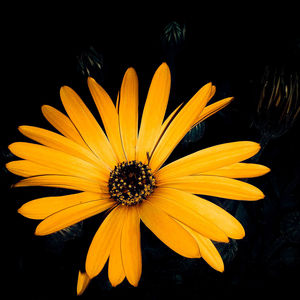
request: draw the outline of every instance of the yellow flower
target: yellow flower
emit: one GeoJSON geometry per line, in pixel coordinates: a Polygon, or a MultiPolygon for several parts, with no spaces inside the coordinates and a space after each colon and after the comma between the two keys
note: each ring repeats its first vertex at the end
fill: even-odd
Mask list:
{"type": "Polygon", "coordinates": [[[142,272],[142,259],[140,243],[140,220],[164,243],[182,256],[190,258],[202,258],[215,269],[222,272],[224,267],[221,257],[211,241],[228,242],[229,238],[242,239],[245,233],[243,227],[234,217],[213,203],[194,194],[207,195],[238,200],[257,200],[265,197],[261,191],[248,183],[234,179],[261,176],[270,170],[265,166],[241,162],[258,153],[260,147],[257,143],[246,141],[233,142],[219,145],[195,152],[164,166],[164,163],[180,141],[190,129],[198,123],[230,103],[233,98],[227,98],[205,107],[216,91],[210,82],[201,88],[186,104],[180,106],[164,120],[170,89],[170,72],[167,64],[163,62],[154,75],[149,89],[138,131],[138,79],[134,69],[130,68],[125,72],[116,106],[103,88],[92,79],[88,77],[88,85],[102,120],[105,132],[80,98],[71,88],[65,86],[61,88],[61,99],[68,116],[47,105],[41,107],[45,117],[61,134],[31,126],[20,126],[19,130],[26,136],[38,143],[16,142],[9,146],[10,152],[23,159],[7,163],[8,170],[26,178],[15,184],[16,187],[27,186],[43,186],[64,188],[81,191],[75,194],[35,199],[25,204],[18,210],[23,216],[33,219],[44,219],[36,228],[35,235],[47,235],[72,225],[87,218],[108,210],[107,215],[94,236],[87,254],[85,272],[79,272],[77,292],[81,294],[92,278],[98,275],[108,259],[108,277],[113,286],[120,284],[126,277],[131,285],[137,286],[142,272]]]}

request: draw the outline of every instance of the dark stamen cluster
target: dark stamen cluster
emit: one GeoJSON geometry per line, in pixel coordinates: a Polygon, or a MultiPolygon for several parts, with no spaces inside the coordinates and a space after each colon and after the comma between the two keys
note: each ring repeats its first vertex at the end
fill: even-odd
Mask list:
{"type": "Polygon", "coordinates": [[[121,204],[126,205],[133,205],[137,204],[141,202],[149,196],[153,191],[155,187],[155,178],[152,173],[151,169],[146,165],[140,162],[133,161],[119,163],[111,172],[108,185],[110,194],[112,198],[121,204]]]}

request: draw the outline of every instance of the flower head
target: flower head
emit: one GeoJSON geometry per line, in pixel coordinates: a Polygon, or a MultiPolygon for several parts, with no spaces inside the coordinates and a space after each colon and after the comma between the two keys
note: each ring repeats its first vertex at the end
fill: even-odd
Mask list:
{"type": "Polygon", "coordinates": [[[99,274],[108,260],[108,277],[113,286],[120,284],[126,277],[130,284],[137,287],[142,271],[142,258],[140,242],[140,220],[144,223],[160,240],[173,250],[183,256],[191,258],[202,258],[216,270],[223,271],[224,267],[222,260],[212,241],[228,242],[229,238],[242,239],[245,233],[241,224],[226,211],[209,201],[195,195],[207,195],[230,199],[251,201],[263,198],[263,194],[258,188],[234,178],[257,177],[270,171],[266,166],[241,162],[258,153],[260,147],[257,143],[246,141],[227,143],[201,150],[165,165],[166,160],[181,140],[191,128],[232,101],[232,98],[227,98],[205,107],[214,94],[216,88],[210,83],[206,84],[187,102],[179,106],[165,119],[165,115],[170,89],[170,70],[165,62],[155,72],[150,86],[139,127],[138,123],[138,79],[134,69],[130,68],[125,72],[116,106],[102,87],[93,78],[88,78],[88,85],[102,120],[104,131],[79,96],[69,87],[61,87],[60,96],[67,115],[47,105],[42,107],[42,112],[47,119],[61,134],[31,126],[20,126],[19,130],[25,135],[38,143],[19,142],[11,144],[8,149],[14,154],[22,159],[7,163],[8,170],[26,178],[15,184],[16,187],[27,186],[44,186],[71,189],[80,192],[63,196],[39,198],[26,203],[19,209],[19,213],[29,218],[43,220],[36,228],[35,235],[45,235],[53,233],[92,216],[108,211],[107,215],[94,236],[88,251],[84,273],[79,271],[77,292],[81,295],[91,279],[99,274]]]}

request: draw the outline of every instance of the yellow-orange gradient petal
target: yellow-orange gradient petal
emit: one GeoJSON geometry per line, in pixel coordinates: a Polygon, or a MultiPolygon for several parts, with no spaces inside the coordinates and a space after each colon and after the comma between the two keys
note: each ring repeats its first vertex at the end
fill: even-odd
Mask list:
{"type": "Polygon", "coordinates": [[[111,284],[114,287],[120,284],[125,278],[125,274],[123,266],[121,251],[121,230],[120,232],[119,230],[118,235],[115,239],[110,251],[109,257],[108,270],[108,277],[111,284]]]}
{"type": "Polygon", "coordinates": [[[9,150],[15,155],[21,158],[46,166],[46,167],[51,166],[51,168],[67,175],[75,176],[97,181],[103,181],[108,179],[109,173],[108,171],[103,172],[99,167],[86,161],[74,156],[51,148],[41,145],[24,142],[15,142],[9,146],[9,150]]]}
{"type": "Polygon", "coordinates": [[[136,159],[136,148],[138,129],[138,78],[136,73],[133,68],[128,68],[124,75],[122,83],[120,92],[119,113],[119,120],[122,142],[125,152],[128,161],[136,159]]]}
{"type": "Polygon", "coordinates": [[[84,272],[79,271],[78,275],[77,284],[77,294],[78,296],[82,295],[85,290],[90,282],[90,279],[88,275],[84,272]]]}
{"type": "Polygon", "coordinates": [[[60,171],[53,169],[50,167],[45,166],[26,160],[18,160],[16,161],[12,161],[6,164],[6,167],[10,172],[19,176],[26,177],[36,176],[43,175],[51,175],[49,174],[56,175],[63,175],[64,173],[60,171]]]}
{"type": "Polygon", "coordinates": [[[210,101],[213,97],[215,94],[216,90],[216,86],[212,85],[211,90],[210,97],[209,95],[209,100],[207,101],[210,101]]]}
{"type": "Polygon", "coordinates": [[[223,242],[228,242],[227,236],[222,229],[213,222],[205,217],[204,214],[200,214],[195,210],[179,201],[174,201],[166,197],[153,195],[149,200],[153,206],[162,210],[168,214],[168,215],[190,227],[196,231],[207,237],[216,241],[223,242]]]}
{"type": "Polygon", "coordinates": [[[181,226],[174,220],[169,216],[162,210],[153,205],[149,201],[145,200],[141,204],[138,208],[139,208],[140,217],[143,222],[158,238],[170,248],[174,251],[183,256],[190,258],[198,258],[200,254],[198,246],[194,238],[181,226]]]}
{"type": "Polygon", "coordinates": [[[49,147],[66,153],[82,159],[96,165],[103,172],[109,175],[109,170],[107,165],[91,151],[75,142],[63,136],[45,129],[37,127],[31,126],[19,126],[19,130],[22,134],[35,141],[39,143],[49,147]]]}
{"type": "Polygon", "coordinates": [[[99,157],[108,164],[109,167],[112,168],[116,165],[117,159],[112,147],[107,138],[105,134],[96,120],[92,114],[84,103],[74,90],[66,86],[65,86],[60,89],[60,94],[62,102],[67,113],[82,137],[91,150],[99,157]]]}
{"type": "Polygon", "coordinates": [[[191,99],[179,112],[174,118],[167,128],[162,136],[153,152],[150,162],[150,166],[153,171],[156,171],[164,162],[169,156],[176,146],[190,129],[198,115],[199,115],[205,106],[209,98],[211,91],[211,83],[208,83],[197,92],[191,99]]]}
{"type": "Polygon", "coordinates": [[[236,142],[226,143],[200,150],[192,154],[188,155],[169,164],[164,167],[157,172],[156,177],[163,182],[165,178],[167,179],[197,174],[213,170],[242,161],[251,157],[257,153],[260,149],[260,145],[258,143],[247,141],[240,141],[236,142]]]}
{"type": "Polygon", "coordinates": [[[270,170],[271,169],[263,165],[251,163],[236,163],[231,165],[225,166],[224,167],[209,171],[197,174],[200,175],[212,175],[225,177],[232,178],[251,178],[261,176],[267,174],[270,170]]]}
{"type": "Polygon", "coordinates": [[[44,116],[50,124],[66,137],[86,148],[88,148],[87,144],[86,144],[82,138],[74,125],[68,117],[58,110],[48,105],[43,105],[42,108],[42,112],[44,116]]]}
{"type": "MultiPolygon", "coordinates": [[[[231,215],[226,211],[220,207],[211,202],[187,192],[175,189],[169,188],[162,188],[160,187],[155,190],[154,195],[158,198],[162,199],[160,205],[164,205],[168,210],[166,202],[173,206],[176,205],[179,207],[184,207],[191,210],[196,214],[200,214],[202,216],[210,222],[214,224],[222,230],[228,237],[236,239],[240,239],[244,237],[245,233],[243,227],[238,220],[231,215]]],[[[205,232],[198,231],[203,235],[210,238],[205,232]]]]}
{"type": "Polygon", "coordinates": [[[140,239],[140,219],[137,207],[133,206],[127,208],[127,214],[125,218],[124,225],[122,230],[121,245],[121,249],[123,265],[126,277],[129,283],[134,286],[137,286],[141,276],[142,268],[141,244],[140,239]]]}
{"type": "Polygon", "coordinates": [[[35,219],[44,219],[49,216],[59,211],[67,208],[72,206],[95,200],[99,200],[101,199],[106,200],[110,198],[109,194],[105,194],[86,192],[82,192],[80,193],[72,194],[68,195],[60,196],[45,197],[33,200],[26,203],[21,206],[18,211],[19,213],[28,218],[35,219]]]}
{"type": "Polygon", "coordinates": [[[102,223],[96,233],[89,248],[86,260],[86,271],[89,277],[92,278],[96,276],[100,273],[106,262],[108,258],[111,251],[112,247],[116,241],[116,239],[120,238],[120,233],[122,229],[124,221],[125,216],[126,216],[124,207],[119,205],[111,211],[102,223]]]}
{"type": "Polygon", "coordinates": [[[160,132],[156,139],[155,144],[165,131],[168,126],[175,116],[179,111],[182,108],[183,104],[182,102],[181,104],[177,106],[177,108],[172,111],[172,112],[166,119],[163,123],[161,127],[160,132]]]}
{"type": "Polygon", "coordinates": [[[202,235],[181,223],[179,222],[195,239],[197,241],[200,251],[201,256],[211,267],[220,272],[224,272],[224,264],[221,256],[211,240],[202,235]]]}
{"type": "Polygon", "coordinates": [[[106,133],[111,144],[118,158],[119,162],[125,161],[125,156],[122,144],[120,133],[119,122],[119,118],[117,110],[110,97],[106,92],[93,78],[89,77],[88,80],[88,86],[98,110],[105,128],[106,133]]]}
{"type": "Polygon", "coordinates": [[[160,184],[158,180],[157,185],[163,187],[167,187],[175,189],[183,190],[187,192],[195,194],[206,195],[237,200],[246,200],[251,201],[258,200],[264,198],[264,194],[260,190],[254,186],[248,183],[241,181],[229,178],[217,176],[193,175],[195,176],[189,176],[174,178],[167,180],[160,184]]]}
{"type": "Polygon", "coordinates": [[[108,189],[105,183],[100,184],[99,182],[91,181],[83,178],[61,175],[44,175],[38,176],[28,178],[21,180],[12,186],[17,187],[36,186],[53,187],[69,189],[99,193],[108,193],[108,189]]]}
{"type": "Polygon", "coordinates": [[[225,107],[230,103],[231,103],[234,98],[233,97],[230,97],[223,99],[216,102],[210,105],[206,106],[195,121],[195,122],[192,127],[194,127],[195,126],[209,117],[225,107]]]}
{"type": "Polygon", "coordinates": [[[147,157],[146,153],[151,153],[153,146],[160,131],[161,127],[164,117],[168,101],[170,90],[171,80],[171,76],[169,68],[166,63],[162,63],[157,70],[154,75],[149,89],[142,116],[138,139],[137,144],[137,160],[143,163],[147,163],[147,157]]]}
{"type": "Polygon", "coordinates": [[[93,200],[69,207],[51,215],[42,221],[37,227],[35,233],[37,235],[47,235],[55,232],[70,226],[79,222],[85,219],[100,213],[104,211],[113,206],[116,203],[110,199],[93,200]]]}

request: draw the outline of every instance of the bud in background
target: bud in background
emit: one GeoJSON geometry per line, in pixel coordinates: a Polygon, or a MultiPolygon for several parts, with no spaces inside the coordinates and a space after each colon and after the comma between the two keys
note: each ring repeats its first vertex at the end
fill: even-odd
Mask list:
{"type": "Polygon", "coordinates": [[[185,25],[182,25],[182,26],[178,23],[174,21],[172,23],[171,21],[168,25],[167,24],[163,30],[161,38],[162,44],[165,50],[171,49],[172,47],[174,51],[177,47],[177,49],[181,46],[185,39],[186,30],[185,25]]]}
{"type": "Polygon", "coordinates": [[[97,52],[93,46],[91,46],[86,50],[82,51],[80,55],[77,56],[78,65],[78,69],[81,74],[86,78],[90,76],[94,78],[97,82],[102,82],[103,80],[103,56],[99,53],[97,52]]]}
{"type": "Polygon", "coordinates": [[[300,112],[299,89],[299,74],[295,72],[289,72],[283,68],[279,70],[270,67],[266,67],[262,78],[260,95],[255,118],[254,116],[253,125],[259,132],[261,136],[261,143],[264,147],[271,139],[280,137],[288,131],[294,124],[300,112]]]}

